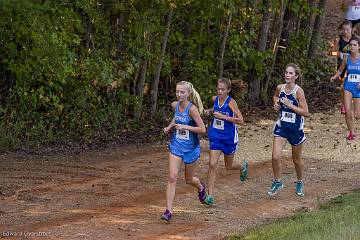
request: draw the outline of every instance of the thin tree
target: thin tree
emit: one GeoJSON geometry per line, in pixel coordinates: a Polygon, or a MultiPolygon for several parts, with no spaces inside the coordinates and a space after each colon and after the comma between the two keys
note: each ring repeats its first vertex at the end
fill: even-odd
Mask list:
{"type": "Polygon", "coordinates": [[[226,43],[229,33],[230,25],[231,27],[232,14],[231,10],[228,10],[227,15],[226,26],[224,31],[223,34],[222,40],[220,45],[219,54],[218,73],[218,78],[222,78],[223,74],[224,64],[224,57],[226,45],[226,43]]]}
{"type": "Polygon", "coordinates": [[[324,17],[325,8],[326,0],[320,0],[318,6],[318,8],[320,11],[317,15],[315,19],[314,26],[311,39],[310,44],[308,51],[308,57],[312,60],[315,56],[317,52],[321,35],[321,30],[322,24],[324,17]]]}
{"type": "Polygon", "coordinates": [[[164,58],[165,56],[168,38],[170,33],[171,23],[174,11],[172,6],[168,15],[165,33],[164,32],[163,40],[161,45],[161,49],[159,62],[156,68],[155,76],[151,87],[151,104],[150,111],[151,117],[153,117],[157,108],[158,87],[160,79],[160,75],[164,58]]]}

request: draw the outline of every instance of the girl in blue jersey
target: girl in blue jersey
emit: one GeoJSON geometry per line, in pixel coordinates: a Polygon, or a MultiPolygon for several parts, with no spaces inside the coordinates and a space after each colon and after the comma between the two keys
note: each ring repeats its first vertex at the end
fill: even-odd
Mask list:
{"type": "Polygon", "coordinates": [[[272,156],[272,165],[274,177],[273,183],[268,191],[268,195],[272,196],[278,193],[284,186],[283,182],[281,179],[281,158],[282,148],[287,140],[292,146],[292,159],[294,163],[297,177],[295,188],[295,193],[299,196],[304,196],[304,185],[303,181],[304,167],[304,163],[301,157],[303,143],[306,139],[303,128],[304,128],[304,118],[309,116],[308,108],[303,89],[295,83],[296,79],[300,80],[301,76],[300,68],[295,64],[291,63],[287,65],[284,76],[285,80],[285,84],[281,84],[277,86],[273,99],[274,103],[274,109],[279,113],[279,117],[274,126],[274,132],[272,156]]]}
{"type": "Polygon", "coordinates": [[[203,111],[203,106],[199,95],[190,82],[182,81],[176,85],[176,96],[178,101],[173,102],[171,105],[175,113],[174,117],[169,125],[163,129],[166,134],[172,133],[171,142],[169,145],[169,174],[166,193],[167,207],[161,218],[166,221],[170,221],[172,214],[173,203],[175,195],[175,191],[178,174],[182,162],[185,163],[185,182],[195,187],[198,191],[198,197],[201,203],[204,203],[206,196],[206,192],[205,185],[202,184],[198,177],[194,177],[196,162],[200,156],[200,147],[198,134],[206,132],[205,126],[200,115],[203,111]]]}
{"type": "Polygon", "coordinates": [[[339,77],[344,69],[347,69],[347,76],[344,83],[344,96],[345,114],[345,118],[349,133],[347,137],[347,140],[351,141],[356,139],[356,135],[354,130],[353,119],[353,114],[356,120],[360,119],[360,51],[359,53],[360,47],[359,48],[360,39],[357,37],[353,37],[350,41],[350,54],[346,55],[342,62],[338,72],[333,76],[331,77],[331,81],[332,81],[339,77]],[[354,114],[349,110],[352,109],[352,105],[353,103],[354,114]]]}
{"type": "Polygon", "coordinates": [[[224,155],[225,166],[227,170],[240,170],[240,178],[242,182],[247,178],[248,170],[248,165],[247,161],[244,161],[243,166],[233,163],[235,151],[237,150],[238,137],[237,124],[243,124],[244,121],[241,113],[235,100],[228,95],[231,89],[231,80],[223,78],[217,80],[217,96],[211,97],[214,104],[213,108],[210,109],[205,112],[206,116],[213,112],[213,118],[211,124],[208,129],[208,133],[210,148],[210,155],[208,175],[208,195],[205,201],[206,205],[211,205],[214,203],[214,199],[213,195],[215,183],[216,171],[217,163],[222,152],[224,155]]]}

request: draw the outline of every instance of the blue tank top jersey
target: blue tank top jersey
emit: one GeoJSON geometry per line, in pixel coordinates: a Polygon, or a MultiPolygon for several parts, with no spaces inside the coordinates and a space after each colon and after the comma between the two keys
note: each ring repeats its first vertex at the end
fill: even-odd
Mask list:
{"type": "MultiPolygon", "coordinates": [[[[279,112],[279,117],[276,123],[279,126],[284,129],[291,131],[296,131],[303,130],[304,128],[304,117],[289,108],[287,108],[284,104],[280,103],[281,108],[279,112]]],[[[285,85],[283,85],[280,91],[279,98],[282,98],[286,96],[295,106],[299,106],[299,103],[296,97],[297,90],[299,89],[299,85],[295,85],[294,89],[288,95],[285,91],[285,85]]]]}
{"type": "Polygon", "coordinates": [[[356,88],[358,84],[360,81],[360,58],[356,59],[355,63],[354,61],[353,63],[350,56],[350,54],[348,54],[347,63],[347,76],[345,80],[346,83],[352,85],[356,88]]]}
{"type": "MultiPolygon", "coordinates": [[[[184,129],[179,130],[175,128],[172,134],[172,139],[170,144],[177,148],[178,149],[183,152],[188,152],[193,151],[198,145],[199,147],[199,139],[198,134],[184,129]]],[[[191,101],[187,106],[183,112],[179,112],[179,101],[176,106],[175,115],[175,123],[180,124],[182,124],[192,126],[196,126],[196,125],[195,121],[191,118],[189,113],[192,105],[191,101]]]]}
{"type": "MultiPolygon", "coordinates": [[[[210,126],[209,127],[208,135],[211,142],[211,139],[218,139],[227,141],[230,143],[237,143],[239,139],[238,138],[238,133],[236,124],[233,123],[222,119],[213,118],[210,126]]],[[[219,97],[217,96],[214,103],[214,112],[219,112],[229,117],[234,117],[234,114],[229,105],[230,102],[232,98],[228,96],[222,105],[223,106],[220,106],[219,99],[219,97]]]]}

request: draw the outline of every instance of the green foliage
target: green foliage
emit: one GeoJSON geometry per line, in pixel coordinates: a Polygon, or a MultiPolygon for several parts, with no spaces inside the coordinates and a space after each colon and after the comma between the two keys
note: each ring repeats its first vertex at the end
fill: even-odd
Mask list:
{"type": "MultiPolygon", "coordinates": [[[[147,68],[145,74],[145,87],[151,86],[161,55],[161,48],[170,7],[175,10],[161,71],[158,98],[158,108],[168,112],[169,102],[175,100],[175,86],[177,81],[184,80],[192,82],[200,94],[206,106],[211,107],[211,96],[215,95],[216,81],[218,74],[219,48],[226,25],[227,15],[232,14],[231,28],[226,45],[224,64],[224,76],[233,79],[241,79],[246,81],[250,71],[254,68],[259,78],[266,78],[272,57],[272,49],[262,52],[256,51],[256,41],[261,23],[263,6],[250,1],[229,0],[201,1],[186,0],[182,1],[159,1],[73,0],[1,0],[0,5],[0,59],[2,78],[6,80],[5,72],[10,72],[15,78],[12,84],[2,96],[0,106],[0,147],[6,148],[31,147],[56,143],[79,142],[86,144],[116,138],[124,131],[141,130],[156,131],[149,127],[150,89],[145,88],[143,97],[137,96],[140,71],[140,67],[147,59],[147,68]],[[143,111],[140,119],[135,118],[134,109],[141,104],[143,111]]],[[[270,85],[280,80],[282,69],[287,62],[297,60],[303,68],[305,75],[316,78],[317,65],[321,62],[306,62],[306,51],[309,39],[305,33],[300,32],[298,37],[291,39],[291,44],[284,54],[280,55],[276,61],[274,77],[270,85]]],[[[289,9],[304,18],[312,11],[305,0],[297,0],[289,2],[289,9]]],[[[273,1],[270,11],[275,12],[279,9],[279,1],[273,1]]],[[[161,116],[154,116],[158,124],[162,123],[161,116]]]]}

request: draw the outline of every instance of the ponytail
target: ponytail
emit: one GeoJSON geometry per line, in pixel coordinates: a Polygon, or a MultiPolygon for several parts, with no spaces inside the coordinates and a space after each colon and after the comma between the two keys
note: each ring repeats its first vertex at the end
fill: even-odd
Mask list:
{"type": "Polygon", "coordinates": [[[189,93],[189,100],[197,107],[200,114],[201,115],[203,115],[204,109],[201,99],[201,98],[198,92],[194,88],[192,83],[185,81],[182,81],[178,82],[178,84],[179,85],[185,86],[188,89],[189,93]]]}

